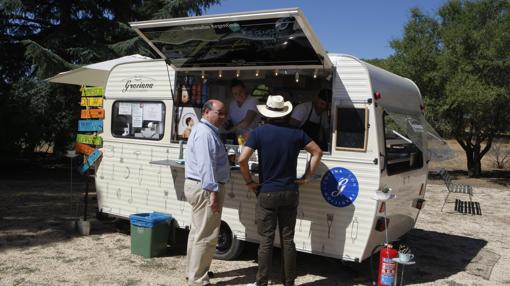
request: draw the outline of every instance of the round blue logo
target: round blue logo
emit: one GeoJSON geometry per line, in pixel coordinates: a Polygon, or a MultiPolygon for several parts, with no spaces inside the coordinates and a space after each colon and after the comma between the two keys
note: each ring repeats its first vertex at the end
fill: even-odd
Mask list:
{"type": "Polygon", "coordinates": [[[359,185],[356,177],[350,170],[340,167],[336,167],[331,169],[322,177],[321,184],[321,192],[325,200],[330,204],[337,207],[345,207],[351,205],[356,199],[358,195],[359,189],[359,185]]]}

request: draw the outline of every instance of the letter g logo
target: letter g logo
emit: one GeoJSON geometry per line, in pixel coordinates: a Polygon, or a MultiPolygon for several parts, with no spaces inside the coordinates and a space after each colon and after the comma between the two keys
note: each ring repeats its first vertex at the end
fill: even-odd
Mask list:
{"type": "Polygon", "coordinates": [[[338,197],[344,190],[346,188],[349,181],[349,179],[348,178],[344,178],[339,181],[338,180],[337,186],[337,190],[332,192],[331,195],[334,197],[338,197]]]}
{"type": "Polygon", "coordinates": [[[354,203],[359,193],[359,187],[357,178],[350,170],[340,167],[334,167],[326,172],[323,176],[321,182],[321,192],[325,200],[330,204],[336,207],[346,207],[354,203]]]}

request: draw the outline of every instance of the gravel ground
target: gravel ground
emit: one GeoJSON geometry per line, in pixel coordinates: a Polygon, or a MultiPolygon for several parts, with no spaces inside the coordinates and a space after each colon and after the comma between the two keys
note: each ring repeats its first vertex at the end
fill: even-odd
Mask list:
{"type": "MultiPolygon", "coordinates": [[[[126,225],[114,221],[102,222],[92,219],[92,231],[90,236],[80,236],[68,231],[69,220],[77,214],[75,210],[81,208],[80,199],[83,181],[77,181],[74,185],[75,192],[70,195],[68,178],[62,173],[0,179],[0,285],[184,285],[185,232],[179,233],[181,243],[169,249],[166,257],[147,259],[130,255],[130,237],[124,230],[126,225]]],[[[442,185],[430,184],[426,194],[426,205],[419,218],[416,228],[407,235],[406,240],[415,254],[416,265],[405,268],[405,285],[501,285],[510,284],[510,244],[507,237],[510,232],[510,218],[506,205],[510,198],[510,190],[505,187],[475,187],[474,200],[480,203],[483,215],[465,215],[453,212],[453,204],[448,205],[445,212],[439,212],[445,195],[442,185]]],[[[337,260],[302,253],[298,254],[298,285],[370,285],[369,262],[361,264],[342,263],[337,260]]],[[[248,244],[241,257],[234,261],[213,260],[212,269],[215,275],[211,281],[217,285],[243,285],[254,281],[257,267],[256,260],[256,245],[248,244]]],[[[273,278],[278,279],[279,262],[276,251],[273,278]]],[[[95,213],[94,194],[89,207],[91,213],[95,213]]]]}

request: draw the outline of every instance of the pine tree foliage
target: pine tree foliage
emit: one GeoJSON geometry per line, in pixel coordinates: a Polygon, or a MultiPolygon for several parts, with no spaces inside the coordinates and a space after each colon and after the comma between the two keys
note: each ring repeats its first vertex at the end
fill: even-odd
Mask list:
{"type": "Polygon", "coordinates": [[[138,37],[129,26],[129,22],[165,18],[199,15],[212,5],[220,4],[218,0],[128,0],[122,1],[100,0],[49,0],[45,1],[29,0],[0,0],[0,88],[0,121],[9,123],[6,133],[0,141],[0,152],[16,157],[23,153],[30,154],[35,146],[46,142],[55,145],[56,149],[62,149],[66,143],[74,137],[79,107],[79,96],[78,87],[53,84],[48,84],[45,79],[58,73],[89,64],[132,54],[140,54],[152,57],[157,57],[149,46],[138,37]]]}
{"type": "Polygon", "coordinates": [[[36,76],[40,79],[44,79],[56,74],[63,68],[66,70],[70,70],[78,67],[78,65],[70,63],[62,59],[58,54],[54,53],[31,40],[24,40],[20,42],[26,46],[25,54],[26,58],[31,61],[31,62],[35,68],[36,76]]]}

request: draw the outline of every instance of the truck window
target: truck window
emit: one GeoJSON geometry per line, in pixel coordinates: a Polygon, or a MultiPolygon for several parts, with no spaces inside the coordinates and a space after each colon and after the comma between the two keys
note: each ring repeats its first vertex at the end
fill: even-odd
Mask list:
{"type": "Polygon", "coordinates": [[[366,151],[368,124],[368,110],[365,108],[337,107],[336,116],[336,150],[366,151]]]}
{"type": "MultiPolygon", "coordinates": [[[[173,113],[171,141],[175,143],[181,141],[186,142],[191,130],[199,123],[201,116],[201,109],[206,101],[210,99],[217,99],[223,102],[227,111],[229,111],[231,104],[237,104],[232,94],[231,85],[234,79],[242,81],[245,87],[245,94],[260,104],[265,104],[269,94],[284,96],[285,101],[291,101],[295,111],[298,105],[311,103],[322,89],[331,89],[331,82],[325,78],[329,75],[328,71],[312,69],[289,70],[285,69],[255,70],[230,70],[225,69],[216,71],[195,71],[177,72],[175,82],[175,101],[173,113]]],[[[250,130],[265,123],[265,119],[258,114],[254,120],[255,124],[247,128],[233,129],[234,123],[231,117],[227,116],[227,122],[220,132],[223,142],[228,145],[238,145],[239,134],[248,137],[250,130]]],[[[332,124],[331,115],[329,108],[320,121],[324,130],[319,134],[323,141],[320,145],[324,152],[331,152],[331,128],[332,124]]],[[[310,109],[306,109],[305,120],[310,116],[310,109]]]]}
{"type": "Polygon", "coordinates": [[[165,113],[165,105],[163,102],[145,101],[117,101],[113,103],[112,112],[112,117],[111,132],[114,137],[123,138],[143,139],[148,140],[161,140],[164,135],[165,113]]]}
{"type": "Polygon", "coordinates": [[[423,154],[418,145],[423,143],[422,136],[422,130],[420,122],[409,115],[399,114],[394,113],[390,114],[384,112],[384,126],[386,166],[388,175],[393,175],[415,169],[420,169],[423,165],[423,154]]]}

